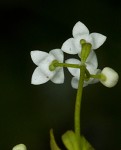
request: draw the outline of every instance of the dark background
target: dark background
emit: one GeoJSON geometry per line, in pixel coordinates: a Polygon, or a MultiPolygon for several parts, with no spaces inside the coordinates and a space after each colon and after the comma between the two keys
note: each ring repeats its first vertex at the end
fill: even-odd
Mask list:
{"type": "MultiPolygon", "coordinates": [[[[114,0],[113,1],[107,0],[72,0],[68,1],[46,0],[35,0],[31,1],[27,0],[1,0],[0,3],[0,150],[10,150],[15,144],[24,143],[28,148],[28,150],[49,150],[49,132],[50,128],[53,128],[57,141],[62,148],[61,135],[66,131],[73,128],[73,116],[76,91],[70,86],[71,76],[65,68],[65,83],[61,85],[57,85],[50,82],[42,85],[36,86],[30,84],[32,74],[36,66],[33,63],[30,57],[30,51],[37,49],[47,52],[55,48],[60,48],[63,42],[72,36],[71,32],[74,25],[79,20],[85,24],[89,28],[90,32],[96,32],[104,34],[108,37],[104,45],[97,50],[96,51],[99,63],[99,68],[102,69],[106,66],[113,68],[121,75],[121,8],[120,1],[114,0]]],[[[113,88],[109,89],[100,84],[100,83],[84,88],[82,106],[82,132],[88,140],[94,146],[96,150],[121,150],[121,99],[120,88],[121,84],[119,79],[118,84],[113,88]]]]}

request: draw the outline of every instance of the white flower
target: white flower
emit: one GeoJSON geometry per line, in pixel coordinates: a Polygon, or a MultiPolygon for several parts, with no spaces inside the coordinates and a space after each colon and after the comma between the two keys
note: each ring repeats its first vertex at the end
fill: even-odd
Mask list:
{"type": "MultiPolygon", "coordinates": [[[[91,52],[88,58],[87,59],[85,65],[86,63],[86,67],[90,74],[96,74],[100,72],[100,71],[98,68],[97,70],[98,64],[96,55],[94,51],[91,51],[91,52]]],[[[71,83],[73,88],[77,89],[78,88],[78,84],[80,75],[80,69],[76,68],[68,68],[69,72],[74,76],[72,79],[71,83]]],[[[75,64],[82,64],[80,63],[82,62],[77,59],[72,58],[67,60],[66,59],[66,63],[75,64]]],[[[84,87],[88,85],[88,84],[92,84],[97,82],[100,80],[91,78],[87,81],[84,81],[84,87]]]]}
{"type": "Polygon", "coordinates": [[[59,84],[64,82],[64,75],[63,68],[57,67],[54,71],[50,71],[49,68],[49,67],[52,62],[52,61],[56,60],[60,62],[63,62],[64,56],[63,57],[63,52],[59,49],[55,49],[53,50],[52,50],[48,53],[41,51],[37,50],[33,51],[31,51],[31,57],[33,61],[37,66],[37,67],[33,73],[31,83],[35,85],[43,84],[44,83],[50,80],[54,83],[55,83],[59,84]]]}
{"type": "Polygon", "coordinates": [[[117,83],[119,78],[118,73],[111,68],[107,67],[106,67],[102,70],[101,74],[103,75],[104,79],[105,80],[100,80],[101,83],[107,87],[112,88],[110,87],[114,87],[117,83]]]}
{"type": "Polygon", "coordinates": [[[83,39],[88,43],[89,43],[93,46],[92,47],[93,50],[98,48],[105,42],[106,38],[107,37],[99,33],[93,33],[89,34],[89,30],[88,29],[83,23],[79,21],[80,22],[77,22],[73,28],[72,33],[73,34],[73,38],[70,38],[64,42],[61,49],[65,52],[71,54],[77,54],[81,52],[81,47],[80,40],[83,39]]]}
{"type": "Polygon", "coordinates": [[[14,150],[27,150],[26,146],[23,144],[19,144],[15,146],[11,149],[14,150]]]}

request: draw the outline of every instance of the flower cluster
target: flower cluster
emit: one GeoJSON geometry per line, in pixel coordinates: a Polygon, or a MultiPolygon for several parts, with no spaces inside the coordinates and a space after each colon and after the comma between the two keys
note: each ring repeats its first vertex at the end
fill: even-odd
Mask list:
{"type": "MultiPolygon", "coordinates": [[[[116,71],[115,72],[112,68],[106,67],[102,70],[98,69],[98,62],[97,57],[95,51],[97,49],[105,42],[106,38],[107,37],[99,33],[92,33],[90,34],[88,29],[83,23],[79,21],[74,26],[72,32],[73,37],[68,39],[63,43],[61,48],[59,49],[54,49],[49,52],[49,53],[42,51],[37,50],[31,51],[31,56],[32,60],[37,66],[33,73],[31,81],[32,84],[36,85],[43,84],[50,80],[54,83],[59,84],[65,83],[64,82],[64,74],[63,67],[67,67],[72,76],[71,84],[73,88],[78,89],[75,103],[74,124],[74,131],[70,130],[69,130],[62,135],[62,139],[63,143],[68,150],[94,150],[94,149],[81,133],[80,121],[81,103],[82,95],[82,91],[83,87],[87,86],[87,85],[96,83],[100,81],[103,85],[110,88],[116,85],[119,77],[116,71]],[[64,61],[64,52],[68,54],[75,55],[76,53],[79,59],[71,58],[64,61]]],[[[55,139],[52,128],[50,131],[50,144],[51,150],[61,150],[56,143],[55,139]]],[[[19,144],[15,146],[14,146],[12,150],[27,150],[27,147],[23,144],[19,144]]]]}
{"type": "Polygon", "coordinates": [[[80,75],[80,68],[83,63],[86,67],[84,85],[82,86],[86,86],[89,84],[93,84],[98,82],[99,81],[104,85],[107,87],[112,87],[116,85],[119,77],[118,76],[117,72],[116,72],[112,69],[108,67],[104,68],[102,71],[98,68],[98,64],[97,57],[94,50],[95,50],[101,46],[105,41],[107,37],[99,33],[92,33],[90,34],[88,29],[81,21],[77,22],[73,28],[72,32],[73,38],[70,38],[63,43],[61,49],[56,49],[52,50],[48,53],[41,51],[37,50],[31,51],[31,57],[33,61],[37,66],[37,67],[33,73],[31,83],[35,85],[43,84],[44,83],[50,80],[54,83],[59,84],[63,83],[64,81],[64,76],[63,67],[67,67],[69,71],[72,75],[73,77],[71,83],[72,87],[76,89],[78,88],[78,84],[80,75]],[[74,58],[71,58],[65,61],[65,64],[64,61],[64,54],[63,52],[74,55],[74,54],[78,54],[79,58],[79,60],[74,58]]]}

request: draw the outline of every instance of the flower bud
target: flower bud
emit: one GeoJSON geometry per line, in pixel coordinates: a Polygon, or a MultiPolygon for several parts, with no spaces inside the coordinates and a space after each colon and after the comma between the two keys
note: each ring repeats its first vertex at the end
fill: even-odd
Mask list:
{"type": "Polygon", "coordinates": [[[118,73],[111,68],[107,67],[105,67],[102,71],[101,73],[102,77],[102,79],[100,81],[103,85],[110,88],[115,86],[117,83],[119,78],[118,73]]]}
{"type": "Polygon", "coordinates": [[[27,150],[26,146],[23,144],[19,144],[15,146],[14,146],[12,150],[27,150]]]}

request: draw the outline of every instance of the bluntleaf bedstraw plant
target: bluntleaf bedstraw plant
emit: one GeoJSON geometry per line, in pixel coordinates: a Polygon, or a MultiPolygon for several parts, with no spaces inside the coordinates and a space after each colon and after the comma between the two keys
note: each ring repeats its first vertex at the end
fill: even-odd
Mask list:
{"type": "MultiPolygon", "coordinates": [[[[98,68],[98,64],[97,57],[95,53],[95,50],[99,48],[105,41],[107,37],[103,35],[98,33],[93,33],[89,34],[89,30],[88,29],[83,23],[79,21],[74,26],[72,31],[73,37],[65,41],[62,46],[61,49],[56,49],[52,50],[48,53],[41,51],[37,50],[31,51],[31,56],[32,60],[37,66],[37,67],[33,73],[31,82],[32,84],[37,85],[45,83],[50,80],[54,83],[59,84],[65,83],[64,82],[64,76],[63,67],[67,67],[69,71],[72,75],[73,77],[71,83],[72,87],[76,89],[77,89],[76,101],[75,102],[74,123],[74,131],[70,130],[65,133],[62,135],[62,139],[63,143],[68,150],[94,150],[94,149],[90,144],[84,137],[81,132],[81,124],[80,122],[81,104],[83,87],[87,86],[88,84],[92,84],[96,83],[100,81],[103,85],[110,88],[116,85],[118,81],[119,76],[118,75],[114,70],[108,67],[105,67],[102,71],[98,68]],[[78,54],[79,59],[71,58],[65,61],[65,64],[64,61],[64,54],[63,52],[73,55],[78,54]]],[[[50,144],[51,150],[61,150],[58,146],[56,142],[54,136],[52,128],[50,131],[50,144]]],[[[25,145],[21,144],[19,144],[12,149],[15,150],[26,150],[26,149],[25,145]]]]}

